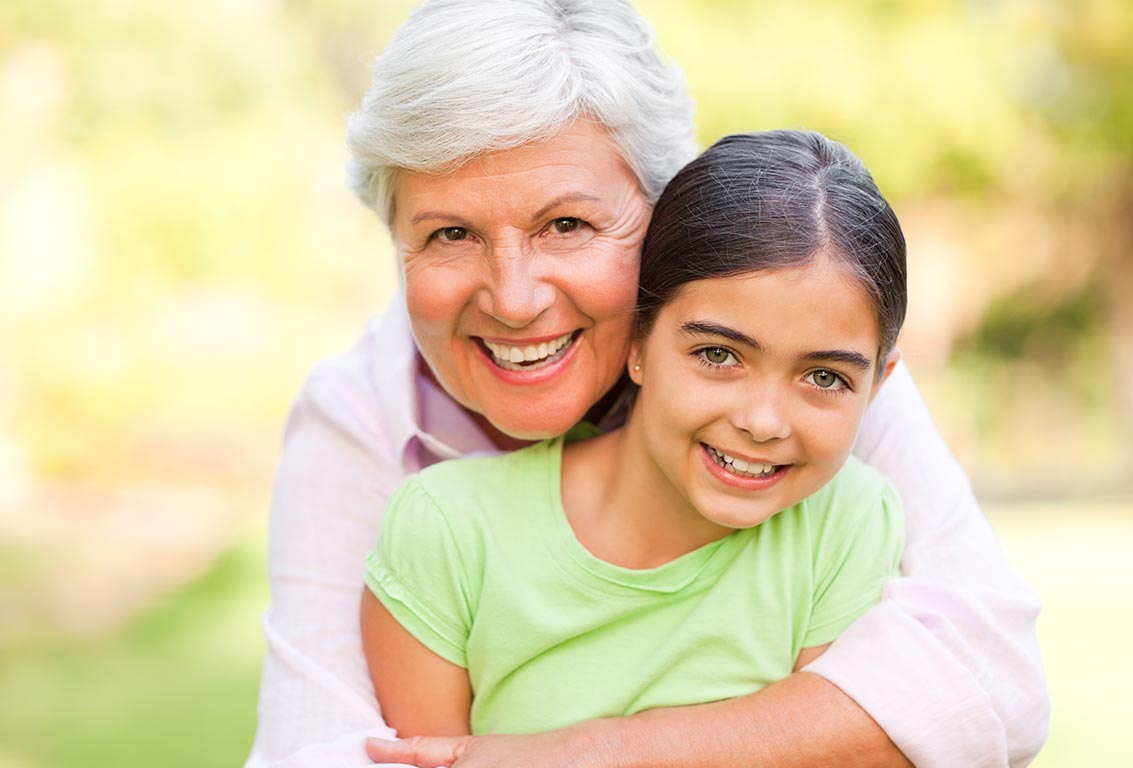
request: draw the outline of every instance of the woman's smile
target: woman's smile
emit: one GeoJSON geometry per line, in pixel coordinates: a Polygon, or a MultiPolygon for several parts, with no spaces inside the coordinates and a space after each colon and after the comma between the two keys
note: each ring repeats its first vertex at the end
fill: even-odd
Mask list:
{"type": "Polygon", "coordinates": [[[465,408],[484,417],[492,429],[515,438],[535,439],[563,433],[575,425],[613,387],[622,374],[629,343],[641,245],[651,210],[632,172],[620,158],[604,128],[580,121],[548,141],[485,154],[444,175],[400,173],[396,187],[395,230],[404,266],[406,301],[418,349],[439,383],[465,408]]]}
{"type": "Polygon", "coordinates": [[[572,331],[548,340],[533,339],[510,341],[495,341],[484,338],[477,339],[487,351],[492,364],[509,371],[527,371],[540,370],[561,359],[569,352],[577,332],[572,331]]]}
{"type": "Polygon", "coordinates": [[[575,340],[582,332],[581,331],[561,335],[548,341],[526,340],[522,342],[507,344],[477,338],[486,365],[490,371],[502,381],[512,385],[532,385],[545,382],[557,376],[570,365],[576,347],[575,340]]]}

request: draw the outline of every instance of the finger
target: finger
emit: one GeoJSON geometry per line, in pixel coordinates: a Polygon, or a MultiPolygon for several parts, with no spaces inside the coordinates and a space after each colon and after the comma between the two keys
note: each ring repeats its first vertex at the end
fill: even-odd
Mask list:
{"type": "Polygon", "coordinates": [[[460,739],[447,737],[411,737],[397,741],[374,738],[368,738],[365,745],[367,754],[375,763],[397,763],[425,768],[448,768],[456,761],[460,739]]]}

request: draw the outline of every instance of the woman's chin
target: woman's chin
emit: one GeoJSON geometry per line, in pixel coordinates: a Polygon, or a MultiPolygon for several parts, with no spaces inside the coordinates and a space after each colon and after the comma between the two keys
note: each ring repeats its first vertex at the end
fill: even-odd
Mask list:
{"type": "Polygon", "coordinates": [[[558,436],[566,433],[586,415],[583,411],[574,416],[546,412],[552,409],[544,409],[542,413],[520,414],[512,413],[492,415],[487,415],[486,419],[492,431],[490,435],[499,446],[505,447],[508,441],[521,442],[532,442],[558,436]]]}

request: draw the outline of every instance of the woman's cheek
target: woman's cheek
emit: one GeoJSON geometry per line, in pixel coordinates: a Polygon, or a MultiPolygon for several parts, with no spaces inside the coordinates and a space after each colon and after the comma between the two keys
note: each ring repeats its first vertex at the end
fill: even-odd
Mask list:
{"type": "Polygon", "coordinates": [[[604,253],[589,261],[595,268],[588,271],[586,290],[593,296],[593,303],[602,305],[608,314],[632,314],[636,301],[639,266],[639,249],[620,246],[608,243],[604,253]]]}
{"type": "Polygon", "coordinates": [[[407,272],[405,282],[407,307],[415,332],[420,329],[434,332],[440,329],[450,329],[455,326],[472,292],[461,282],[459,272],[454,273],[447,270],[429,270],[415,273],[407,272]]]}

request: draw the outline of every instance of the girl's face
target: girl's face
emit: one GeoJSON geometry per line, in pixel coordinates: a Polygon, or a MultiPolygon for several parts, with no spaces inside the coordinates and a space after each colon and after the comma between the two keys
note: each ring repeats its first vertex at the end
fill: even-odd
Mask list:
{"type": "Polygon", "coordinates": [[[895,351],[883,362],[881,376],[877,376],[879,335],[874,311],[864,291],[835,260],[821,256],[807,266],[696,281],[685,286],[659,313],[645,342],[633,343],[629,359],[630,375],[641,386],[632,420],[647,455],[646,466],[658,489],[671,492],[674,508],[686,510],[694,526],[706,521],[719,527],[720,537],[732,529],[754,526],[815,492],[836,475],[849,454],[866,407],[897,360],[895,351]]]}

